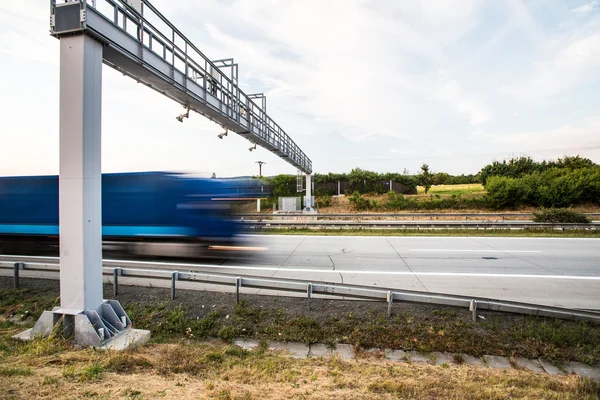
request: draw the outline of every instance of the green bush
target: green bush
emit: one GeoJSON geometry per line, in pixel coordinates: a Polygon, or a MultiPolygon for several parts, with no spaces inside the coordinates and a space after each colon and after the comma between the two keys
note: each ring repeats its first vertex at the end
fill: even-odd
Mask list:
{"type": "Polygon", "coordinates": [[[569,209],[561,208],[551,208],[547,209],[542,209],[538,211],[533,213],[534,215],[533,221],[537,222],[558,223],[590,223],[591,221],[582,213],[574,211],[569,209]]]}
{"type": "Polygon", "coordinates": [[[563,208],[588,202],[598,204],[600,203],[600,165],[595,167],[574,169],[554,167],[541,172],[537,171],[519,178],[513,178],[501,176],[493,176],[488,178],[485,186],[487,193],[487,198],[491,207],[499,209],[504,208],[514,208],[525,205],[552,208],[563,208]]]}
{"type": "Polygon", "coordinates": [[[376,202],[363,197],[359,192],[354,192],[349,196],[349,201],[353,208],[353,209],[358,211],[371,210],[377,207],[377,203],[376,202]]]}

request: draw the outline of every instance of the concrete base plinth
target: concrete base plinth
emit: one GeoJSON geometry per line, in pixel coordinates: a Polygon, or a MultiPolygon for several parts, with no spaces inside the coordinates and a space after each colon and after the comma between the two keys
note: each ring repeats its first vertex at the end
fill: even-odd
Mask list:
{"type": "Polygon", "coordinates": [[[84,310],[56,307],[51,311],[44,311],[34,326],[30,329],[13,336],[17,340],[31,340],[42,337],[48,337],[54,332],[66,338],[72,338],[75,345],[80,346],[93,346],[99,348],[114,349],[118,350],[127,348],[134,344],[146,343],[150,337],[150,331],[133,330],[131,321],[118,301],[114,300],[104,300],[98,309],[90,310],[84,310]]]}
{"type": "Polygon", "coordinates": [[[122,351],[127,349],[132,348],[145,344],[149,342],[151,335],[150,330],[132,329],[128,329],[108,341],[101,346],[96,348],[102,350],[107,350],[122,351]]]}

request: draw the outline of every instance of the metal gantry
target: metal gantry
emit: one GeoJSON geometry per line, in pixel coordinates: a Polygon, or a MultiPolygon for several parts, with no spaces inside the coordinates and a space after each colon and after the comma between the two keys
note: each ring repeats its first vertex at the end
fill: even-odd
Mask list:
{"type": "Polygon", "coordinates": [[[269,150],[305,173],[312,173],[312,162],[297,145],[266,112],[266,98],[264,94],[246,94],[238,86],[238,65],[233,58],[210,60],[147,0],[73,0],[61,3],[57,0],[51,0],[51,33],[57,37],[84,32],[105,44],[103,55],[104,63],[178,102],[188,109],[195,111],[228,129],[243,136],[251,142],[269,150]],[[77,24],[66,23],[72,13],[80,17],[77,24]],[[254,102],[258,99],[262,100],[260,106],[254,102]]]}
{"type": "Polygon", "coordinates": [[[193,110],[222,125],[225,130],[220,139],[230,130],[246,137],[254,146],[259,145],[272,151],[309,175],[312,171],[311,162],[291,139],[266,113],[266,101],[260,107],[251,99],[260,97],[247,95],[238,88],[238,65],[231,59],[211,61],[146,0],[50,0],[50,33],[60,40],[59,134],[60,138],[59,208],[61,305],[58,309],[44,312],[33,328],[18,337],[28,339],[41,335],[48,335],[61,320],[66,331],[75,337],[76,344],[98,345],[130,329],[131,322],[118,302],[102,298],[101,226],[101,120],[102,62],[184,105],[186,112],[175,118],[181,122],[193,110]]]}

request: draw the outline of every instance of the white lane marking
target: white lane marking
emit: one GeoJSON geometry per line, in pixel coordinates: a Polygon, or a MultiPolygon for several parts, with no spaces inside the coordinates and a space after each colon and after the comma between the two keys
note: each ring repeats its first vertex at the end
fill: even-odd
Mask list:
{"type": "Polygon", "coordinates": [[[465,240],[469,239],[486,240],[550,240],[573,241],[600,241],[600,238],[576,238],[554,237],[486,237],[454,236],[363,236],[341,235],[288,235],[266,234],[242,234],[243,237],[258,237],[293,238],[299,238],[303,237],[312,238],[321,238],[338,239],[342,238],[347,239],[380,239],[385,238],[392,239],[422,239],[426,240],[433,239],[438,239],[465,240]]]}
{"type": "Polygon", "coordinates": [[[421,252],[491,252],[514,253],[540,253],[543,251],[537,250],[512,250],[490,249],[411,249],[408,251],[421,252]]]}
{"type": "MultiPolygon", "coordinates": [[[[161,263],[139,261],[119,260],[109,260],[105,259],[104,262],[114,264],[119,264],[123,266],[128,264],[133,265],[150,265],[155,266],[159,263],[163,267],[176,267],[195,268],[212,269],[243,270],[275,272],[302,272],[344,274],[366,275],[370,274],[377,275],[418,276],[435,276],[458,277],[486,277],[509,278],[546,279],[571,280],[585,280],[600,281],[600,276],[580,276],[558,275],[511,274],[479,273],[457,273],[435,272],[420,272],[398,271],[376,271],[354,270],[309,269],[297,267],[293,268],[242,266],[231,266],[203,264],[175,263],[161,263]]],[[[30,257],[33,258],[42,258],[40,257],[30,257]]]]}

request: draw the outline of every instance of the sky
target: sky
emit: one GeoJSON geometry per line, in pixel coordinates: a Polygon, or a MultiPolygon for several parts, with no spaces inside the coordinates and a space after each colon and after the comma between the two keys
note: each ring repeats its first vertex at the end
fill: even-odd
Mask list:
{"type": "MultiPolygon", "coordinates": [[[[529,156],[539,160],[579,154],[600,164],[600,0],[423,0],[419,1],[373,0],[155,0],[151,3],[210,59],[233,58],[239,65],[239,84],[244,93],[266,93],[268,113],[312,160],[314,173],[347,172],[356,167],[381,172],[417,173],[421,164],[428,163],[433,171],[455,174],[477,173],[485,164],[515,156],[529,156]]],[[[262,147],[248,152],[249,141],[233,133],[219,141],[221,127],[194,113],[181,124],[174,118],[185,110],[177,103],[104,65],[102,101],[102,172],[159,170],[182,171],[221,177],[259,174],[256,161],[264,161],[263,175],[296,174],[295,168],[262,147]]],[[[59,164],[59,41],[49,35],[49,1],[0,1],[0,74],[2,81],[0,100],[0,176],[57,174],[59,164]]]]}

